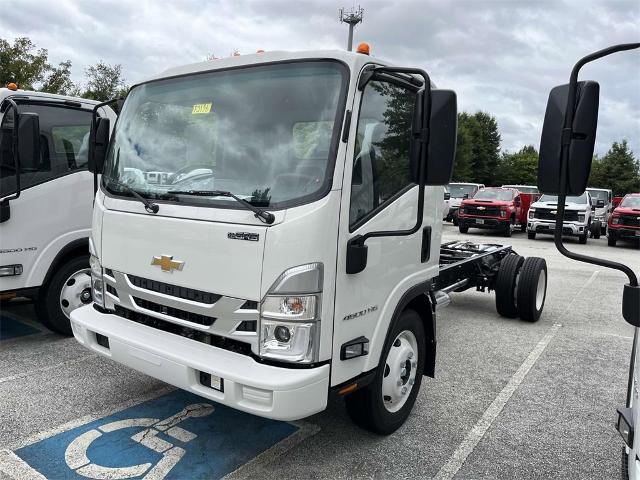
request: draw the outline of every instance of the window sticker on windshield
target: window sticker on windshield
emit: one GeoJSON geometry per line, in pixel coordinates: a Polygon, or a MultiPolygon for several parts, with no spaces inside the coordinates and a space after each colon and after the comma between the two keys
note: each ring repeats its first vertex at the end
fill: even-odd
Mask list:
{"type": "Polygon", "coordinates": [[[203,103],[201,104],[197,104],[193,105],[192,111],[192,115],[201,114],[207,114],[211,113],[212,103],[203,103]]]}

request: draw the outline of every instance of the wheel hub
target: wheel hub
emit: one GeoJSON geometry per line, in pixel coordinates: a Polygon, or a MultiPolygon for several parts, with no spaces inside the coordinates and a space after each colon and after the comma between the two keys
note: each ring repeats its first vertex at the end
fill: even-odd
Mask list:
{"type": "Polygon", "coordinates": [[[403,331],[395,339],[388,353],[385,364],[385,369],[382,384],[382,390],[383,402],[386,409],[391,412],[395,412],[402,408],[410,394],[415,381],[417,366],[417,341],[413,333],[409,331],[403,331]]]}
{"type": "Polygon", "coordinates": [[[91,302],[91,278],[89,269],[82,269],[72,274],[64,283],[60,293],[60,308],[66,317],[70,319],[70,313],[77,308],[91,302]]]}

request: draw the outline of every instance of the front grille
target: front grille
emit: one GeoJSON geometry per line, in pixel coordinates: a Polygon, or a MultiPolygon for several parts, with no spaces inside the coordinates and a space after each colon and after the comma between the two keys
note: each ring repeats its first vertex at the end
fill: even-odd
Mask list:
{"type": "MultiPolygon", "coordinates": [[[[545,209],[541,209],[536,209],[534,214],[534,218],[545,220],[549,220],[556,221],[556,213],[551,213],[557,210],[545,209]]],[[[567,221],[578,221],[578,211],[565,211],[564,220],[567,221]]]]}
{"type": "Polygon", "coordinates": [[[629,226],[633,226],[640,227],[640,216],[636,215],[632,216],[627,216],[623,215],[619,217],[619,224],[629,226]]]}
{"type": "Polygon", "coordinates": [[[126,319],[149,327],[197,341],[202,343],[252,357],[251,344],[227,338],[171,323],[142,313],[129,310],[120,306],[116,305],[114,314],[126,319]]]}
{"type": "Polygon", "coordinates": [[[119,298],[117,291],[114,287],[108,284],[106,286],[106,291],[117,298],[119,298]]]}
{"type": "Polygon", "coordinates": [[[132,297],[135,304],[141,308],[157,313],[169,316],[178,319],[206,326],[210,326],[215,322],[216,318],[190,312],[160,304],[136,297],[132,297]]]}
{"type": "Polygon", "coordinates": [[[211,293],[184,287],[178,286],[144,278],[128,274],[127,276],[132,285],[144,289],[163,294],[200,303],[209,304],[215,304],[221,297],[221,295],[211,293]]]}
{"type": "Polygon", "coordinates": [[[464,213],[468,215],[483,216],[500,216],[500,207],[492,206],[465,206],[464,213]]]}
{"type": "Polygon", "coordinates": [[[257,330],[257,321],[253,320],[249,321],[244,321],[240,322],[240,323],[235,330],[237,332],[256,332],[257,330]]]}

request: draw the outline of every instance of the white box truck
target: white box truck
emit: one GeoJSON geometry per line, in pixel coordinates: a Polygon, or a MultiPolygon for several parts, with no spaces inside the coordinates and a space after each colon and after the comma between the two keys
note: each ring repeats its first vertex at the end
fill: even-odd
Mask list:
{"type": "MultiPolygon", "coordinates": [[[[0,88],[0,299],[6,300],[17,297],[34,297],[39,319],[48,327],[60,333],[71,335],[70,312],[77,307],[91,302],[89,263],[89,239],[94,191],[93,175],[87,170],[89,137],[93,108],[98,102],[72,97],[20,90],[13,83],[10,88],[0,88]]],[[[115,114],[110,107],[99,107],[98,115],[115,120],[115,114]]]]}
{"type": "Polygon", "coordinates": [[[501,314],[536,322],[542,311],[546,290],[546,266],[541,258],[521,258],[507,246],[452,242],[441,246],[443,186],[449,182],[455,153],[457,112],[454,92],[432,88],[428,75],[420,69],[393,67],[360,53],[318,51],[301,53],[271,52],[205,62],[172,69],[131,88],[110,140],[104,119],[96,124],[96,145],[109,145],[107,152],[97,147],[93,165],[103,175],[95,203],[90,247],[94,303],[71,313],[76,340],[97,353],[206,398],[260,416],[288,420],[303,418],[325,409],[329,393],[345,394],[348,411],[357,424],[383,435],[396,430],[409,415],[424,375],[434,376],[436,351],[436,307],[448,304],[450,291],[496,289],[496,304],[501,314]],[[162,182],[149,182],[147,172],[173,172],[162,182]]]}

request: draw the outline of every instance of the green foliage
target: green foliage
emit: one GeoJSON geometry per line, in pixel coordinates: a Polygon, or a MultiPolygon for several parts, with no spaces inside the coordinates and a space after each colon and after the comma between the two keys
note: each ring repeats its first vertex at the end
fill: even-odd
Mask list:
{"type": "Polygon", "coordinates": [[[40,91],[56,94],[75,96],[80,95],[80,89],[71,79],[71,61],[69,60],[60,63],[58,67],[52,67],[41,88],[40,91]]]}
{"type": "Polygon", "coordinates": [[[589,186],[597,188],[608,188],[613,190],[614,195],[619,196],[632,192],[640,192],[640,164],[634,157],[633,153],[630,149],[625,138],[620,142],[614,142],[606,154],[601,158],[595,157],[592,166],[589,182],[589,186]]]}
{"type": "Polygon", "coordinates": [[[533,185],[537,185],[538,154],[537,150],[532,145],[528,145],[514,153],[504,152],[500,160],[500,164],[498,168],[498,184],[502,185],[506,184],[533,185]]]}
{"type": "Polygon", "coordinates": [[[475,182],[490,185],[497,183],[498,169],[500,158],[500,143],[501,139],[496,118],[485,112],[479,111],[472,115],[462,111],[458,116],[458,127],[457,150],[453,177],[455,181],[475,182]]]}
{"type": "Polygon", "coordinates": [[[122,95],[126,95],[126,89],[124,80],[121,76],[122,67],[120,64],[110,65],[101,61],[96,64],[89,67],[84,71],[87,78],[87,87],[82,97],[100,101],[105,101],[122,95]]]}
{"type": "Polygon", "coordinates": [[[20,88],[24,89],[33,90],[35,86],[44,80],[46,74],[51,68],[47,61],[48,54],[46,49],[36,49],[36,47],[30,39],[25,37],[15,38],[13,45],[0,37],[0,86],[4,87],[8,82],[15,82],[20,88]]]}

